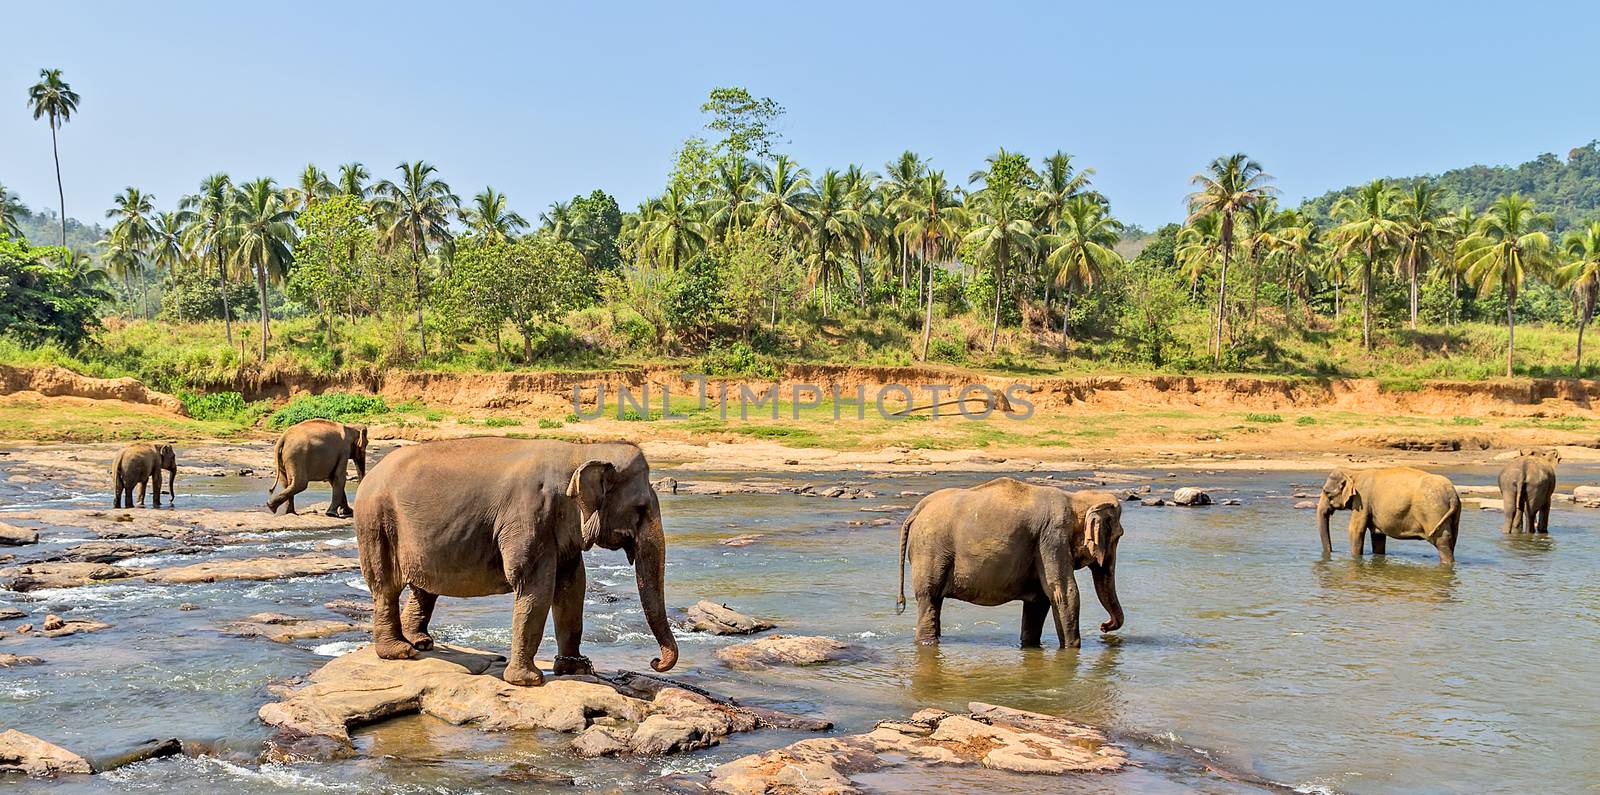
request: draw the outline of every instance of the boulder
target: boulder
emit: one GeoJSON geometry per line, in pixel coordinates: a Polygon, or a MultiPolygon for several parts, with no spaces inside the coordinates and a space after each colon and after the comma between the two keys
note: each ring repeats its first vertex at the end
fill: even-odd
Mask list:
{"type": "Polygon", "coordinates": [[[0,772],[18,772],[37,777],[52,777],[62,774],[88,774],[92,772],[88,761],[82,757],[53,744],[13,729],[0,732],[0,772]]]}
{"type": "Polygon", "coordinates": [[[35,544],[38,540],[38,532],[34,530],[0,522],[0,546],[19,546],[35,544]]]}
{"type": "Polygon", "coordinates": [[[844,660],[851,658],[853,651],[849,645],[832,638],[817,636],[788,636],[779,634],[748,642],[722,648],[717,651],[717,658],[728,666],[738,669],[758,669],[778,665],[811,665],[844,660]]]}
{"type": "Polygon", "coordinates": [[[1501,499],[1479,499],[1477,501],[1479,510],[1504,511],[1504,501],[1501,499]]]}
{"type": "Polygon", "coordinates": [[[687,610],[685,626],[689,631],[704,632],[719,635],[746,635],[774,628],[774,624],[742,614],[723,605],[706,600],[701,600],[687,610]]]}
{"type": "Polygon", "coordinates": [[[593,724],[584,730],[571,744],[571,749],[579,756],[586,758],[594,758],[606,756],[615,756],[625,753],[629,748],[629,736],[627,732],[616,727],[593,724]]]}
{"type": "Polygon", "coordinates": [[[49,563],[36,563],[0,569],[0,585],[12,591],[25,592],[43,589],[77,587],[95,582],[124,579],[147,573],[151,570],[92,563],[66,562],[49,563]]]}
{"type": "Polygon", "coordinates": [[[191,565],[154,571],[143,576],[147,581],[165,583],[206,583],[231,580],[244,581],[264,581],[356,570],[360,567],[357,559],[321,553],[305,553],[291,556],[208,561],[191,565]]]}
{"type": "Polygon", "coordinates": [[[0,620],[13,620],[25,617],[27,614],[23,611],[19,609],[7,607],[0,607],[0,620]]]}
{"type": "Polygon", "coordinates": [[[325,608],[334,612],[351,617],[365,619],[370,617],[374,610],[373,602],[369,600],[336,599],[323,604],[325,608]]]}
{"type": "Polygon", "coordinates": [[[7,653],[0,653],[0,668],[7,668],[23,666],[29,666],[42,664],[43,660],[37,656],[18,655],[7,653]]]}
{"type": "Polygon", "coordinates": [[[107,564],[134,557],[168,551],[168,548],[159,545],[113,540],[99,540],[82,543],[68,548],[52,559],[74,562],[107,564]]]}
{"type": "Polygon", "coordinates": [[[1308,500],[1304,500],[1295,503],[1292,508],[1305,510],[1306,509],[1316,509],[1318,505],[1318,501],[1308,500]]]}
{"type": "Polygon", "coordinates": [[[1140,503],[1142,507],[1163,507],[1169,505],[1169,502],[1161,498],[1147,498],[1141,500],[1140,503]]]}
{"type": "Polygon", "coordinates": [[[332,620],[303,618],[274,613],[259,613],[242,620],[223,625],[219,630],[225,634],[242,637],[263,637],[276,642],[285,643],[301,639],[320,638],[338,634],[368,630],[368,625],[332,620]]]}
{"type": "MultiPolygon", "coordinates": [[[[703,789],[729,795],[825,795],[862,792],[870,787],[854,777],[871,773],[872,789],[883,788],[888,776],[901,774],[912,789],[920,781],[925,788],[929,774],[942,768],[981,768],[1009,775],[1058,776],[1074,773],[1115,773],[1130,764],[1126,751],[1110,742],[1099,729],[1056,717],[975,702],[968,705],[969,714],[959,715],[936,709],[921,710],[908,720],[880,722],[870,733],[804,740],[785,747],[743,757],[712,769],[703,789]]],[[[980,773],[963,773],[962,790],[984,791],[980,773]]],[[[993,783],[998,790],[1015,791],[1016,785],[996,774],[993,783]]],[[[1042,782],[1032,788],[1036,791],[1056,791],[1063,787],[1042,782]]],[[[1116,785],[1095,783],[1090,789],[1117,789],[1116,785]]]]}
{"type": "Polygon", "coordinates": [[[1185,487],[1174,490],[1172,504],[1180,506],[1201,506],[1210,505],[1214,502],[1208,493],[1198,488],[1192,487],[1185,487]]]}
{"type": "Polygon", "coordinates": [[[1600,486],[1586,486],[1578,486],[1573,489],[1573,495],[1574,499],[1581,502],[1600,501],[1600,486]]]}
{"type": "Polygon", "coordinates": [[[111,628],[111,625],[90,619],[74,618],[64,619],[52,614],[46,616],[40,627],[40,635],[53,638],[68,636],[81,633],[95,632],[111,628]]]}

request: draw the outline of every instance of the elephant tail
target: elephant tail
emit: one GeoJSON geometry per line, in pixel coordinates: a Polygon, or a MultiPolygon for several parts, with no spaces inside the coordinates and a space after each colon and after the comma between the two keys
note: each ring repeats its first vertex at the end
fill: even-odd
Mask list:
{"type": "Polygon", "coordinates": [[[280,485],[286,485],[283,458],[283,437],[281,434],[274,444],[274,468],[275,478],[273,483],[269,488],[269,495],[275,492],[280,485]]]}
{"type": "Polygon", "coordinates": [[[899,573],[899,583],[895,607],[897,615],[904,613],[906,602],[904,591],[905,567],[910,529],[921,507],[920,503],[903,522],[900,534],[898,561],[899,573]]]}

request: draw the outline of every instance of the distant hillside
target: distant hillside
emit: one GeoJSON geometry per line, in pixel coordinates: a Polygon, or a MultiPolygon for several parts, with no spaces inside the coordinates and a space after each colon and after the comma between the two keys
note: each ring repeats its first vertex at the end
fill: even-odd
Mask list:
{"type": "MultiPolygon", "coordinates": [[[[46,209],[35,212],[24,211],[16,217],[23,236],[35,246],[59,245],[61,241],[59,216],[55,211],[46,209]]],[[[70,216],[67,220],[67,239],[69,248],[98,257],[97,242],[106,237],[107,231],[98,224],[85,225],[70,216]]]]}
{"type": "MultiPolygon", "coordinates": [[[[1556,232],[1600,219],[1600,141],[1592,141],[1587,145],[1570,150],[1564,163],[1557,155],[1548,153],[1516,166],[1491,166],[1477,165],[1451,170],[1437,176],[1439,183],[1452,195],[1447,205],[1453,208],[1465,203],[1480,211],[1497,197],[1515,191],[1532,198],[1540,210],[1553,213],[1556,232]]],[[[1342,196],[1354,193],[1359,186],[1352,186],[1310,199],[1303,205],[1321,222],[1327,222],[1332,205],[1342,196]]],[[[1399,185],[1408,186],[1420,177],[1413,176],[1394,179],[1399,185]]]]}

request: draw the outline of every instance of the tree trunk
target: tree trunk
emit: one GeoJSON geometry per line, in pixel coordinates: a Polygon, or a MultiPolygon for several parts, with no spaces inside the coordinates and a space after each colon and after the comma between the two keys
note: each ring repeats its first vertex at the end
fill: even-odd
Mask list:
{"type": "Polygon", "coordinates": [[[1583,342],[1584,334],[1588,320],[1587,315],[1580,320],[1580,324],[1578,329],[1574,373],[1574,378],[1581,378],[1582,374],[1583,342]]]}
{"type": "Polygon", "coordinates": [[[1220,368],[1224,338],[1224,326],[1227,278],[1228,269],[1231,256],[1231,247],[1225,246],[1219,280],[1215,324],[1215,334],[1216,340],[1214,352],[1214,368],[1220,368]]]}
{"type": "Polygon", "coordinates": [[[57,122],[56,117],[53,112],[50,116],[50,124],[52,136],[52,150],[58,186],[58,197],[61,210],[60,220],[62,247],[66,248],[68,244],[67,239],[66,215],[64,205],[64,190],[59,163],[59,155],[57,139],[57,122]]]}
{"type": "Polygon", "coordinates": [[[926,294],[926,305],[922,338],[921,361],[927,361],[929,354],[929,348],[931,341],[931,318],[933,306],[933,295],[931,287],[931,270],[928,266],[928,250],[926,238],[922,242],[922,249],[919,258],[919,278],[921,282],[927,285],[926,294]]]}
{"type": "Polygon", "coordinates": [[[264,364],[267,354],[267,346],[269,334],[269,315],[267,301],[267,288],[265,264],[257,265],[256,271],[260,309],[261,338],[260,343],[260,359],[264,364]]]}
{"type": "Polygon", "coordinates": [[[1063,289],[1064,303],[1063,320],[1061,330],[1061,347],[1064,353],[1068,345],[1068,333],[1070,314],[1072,303],[1072,294],[1070,289],[1063,289]]]}
{"type": "Polygon", "coordinates": [[[996,349],[1001,307],[1002,291],[1001,287],[1004,264],[1007,258],[1007,247],[1002,236],[999,254],[993,270],[995,295],[994,314],[989,352],[993,353],[996,349]]]}
{"type": "Polygon", "coordinates": [[[1372,279],[1372,271],[1373,251],[1369,244],[1366,260],[1365,258],[1362,268],[1363,317],[1363,340],[1364,348],[1368,351],[1372,351],[1371,329],[1372,279]]]}
{"type": "Polygon", "coordinates": [[[1415,262],[1408,264],[1410,310],[1410,327],[1414,332],[1418,327],[1419,289],[1418,277],[1415,262]]]}
{"type": "Polygon", "coordinates": [[[424,321],[423,294],[420,272],[420,261],[417,247],[413,246],[412,266],[413,270],[415,295],[417,303],[417,316],[418,330],[421,353],[424,359],[427,355],[427,345],[424,321]]]}
{"type": "Polygon", "coordinates": [[[1510,268],[1508,267],[1505,282],[1505,290],[1507,302],[1508,336],[1507,363],[1506,378],[1513,378],[1515,323],[1515,302],[1516,298],[1515,285],[1511,282],[1510,268]]]}
{"type": "Polygon", "coordinates": [[[230,348],[232,344],[231,323],[231,316],[226,285],[226,266],[221,257],[218,257],[219,277],[218,283],[222,304],[225,326],[226,341],[230,348]]]}

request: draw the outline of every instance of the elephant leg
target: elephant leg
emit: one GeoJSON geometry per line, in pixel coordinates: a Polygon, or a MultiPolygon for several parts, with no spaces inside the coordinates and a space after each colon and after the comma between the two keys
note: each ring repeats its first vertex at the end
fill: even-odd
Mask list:
{"type": "Polygon", "coordinates": [[[410,588],[410,596],[401,615],[401,626],[404,639],[416,650],[425,651],[433,648],[434,642],[427,629],[437,600],[437,595],[421,590],[413,584],[410,588]]]}
{"type": "Polygon", "coordinates": [[[123,502],[124,487],[123,486],[123,480],[120,473],[114,475],[114,507],[119,509],[124,507],[123,502]]]}
{"type": "Polygon", "coordinates": [[[1551,508],[1548,499],[1538,512],[1537,526],[1536,532],[1543,534],[1548,534],[1549,519],[1551,508]]]}
{"type": "Polygon", "coordinates": [[[1348,529],[1350,548],[1350,554],[1355,557],[1361,557],[1364,553],[1365,537],[1369,521],[1369,515],[1367,511],[1358,509],[1352,511],[1348,529]]]}
{"type": "Polygon", "coordinates": [[[286,475],[288,482],[283,490],[274,495],[269,499],[268,506],[270,511],[275,514],[280,506],[287,504],[287,513],[296,514],[294,502],[294,496],[306,489],[308,482],[305,476],[292,467],[286,475]]]}
{"type": "MultiPolygon", "coordinates": [[[[416,650],[405,638],[400,619],[399,595],[405,584],[401,578],[397,554],[393,540],[396,529],[390,525],[358,528],[358,536],[363,542],[360,548],[360,562],[362,573],[374,600],[374,613],[372,623],[372,635],[375,652],[381,659],[409,659],[416,656],[416,650]]],[[[392,507],[378,512],[393,519],[392,507]]]]}
{"type": "Polygon", "coordinates": [[[353,514],[348,501],[345,487],[346,483],[346,469],[342,461],[331,475],[329,480],[331,492],[330,503],[326,515],[331,517],[348,518],[353,514]]]}
{"type": "MultiPolygon", "coordinates": [[[[147,489],[148,483],[147,479],[141,479],[137,484],[137,503],[139,507],[145,507],[147,496],[147,489]]],[[[132,507],[132,498],[130,494],[130,507],[132,507]]]]}
{"type": "Polygon", "coordinates": [[[162,507],[162,484],[163,476],[161,468],[157,467],[154,472],[151,479],[151,483],[153,490],[153,507],[158,508],[162,507]]]}
{"type": "Polygon", "coordinates": [[[1371,533],[1371,548],[1373,556],[1380,555],[1386,555],[1386,546],[1387,536],[1383,533],[1373,530],[1371,533]]]}
{"type": "Polygon", "coordinates": [[[920,645],[938,645],[941,633],[942,596],[932,592],[926,593],[918,592],[916,596],[918,607],[918,618],[916,634],[916,642],[920,645]]]}
{"type": "Polygon", "coordinates": [[[1523,532],[1530,534],[1537,533],[1537,512],[1530,503],[1519,506],[1519,511],[1523,518],[1523,532]]]}
{"type": "Polygon", "coordinates": [[[511,578],[516,587],[512,627],[512,643],[511,654],[503,676],[507,683],[522,686],[538,686],[543,684],[544,677],[537,667],[535,660],[555,594],[555,566],[547,555],[534,562],[531,570],[521,577],[511,578]]]}
{"type": "Polygon", "coordinates": [[[1080,605],[1080,595],[1070,562],[1064,564],[1053,555],[1043,555],[1041,569],[1041,583],[1052,607],[1060,648],[1079,648],[1081,644],[1079,621],[1080,605]]]}
{"type": "Polygon", "coordinates": [[[1050,609],[1050,603],[1046,598],[1023,600],[1023,609],[1021,631],[1020,646],[1024,648],[1039,648],[1042,644],[1042,630],[1050,609]]]}
{"type": "Polygon", "coordinates": [[[558,571],[553,608],[554,627],[557,644],[557,656],[553,668],[553,674],[558,676],[567,675],[593,674],[593,666],[581,653],[584,601],[586,586],[586,572],[581,555],[574,560],[565,562],[558,571]]]}

